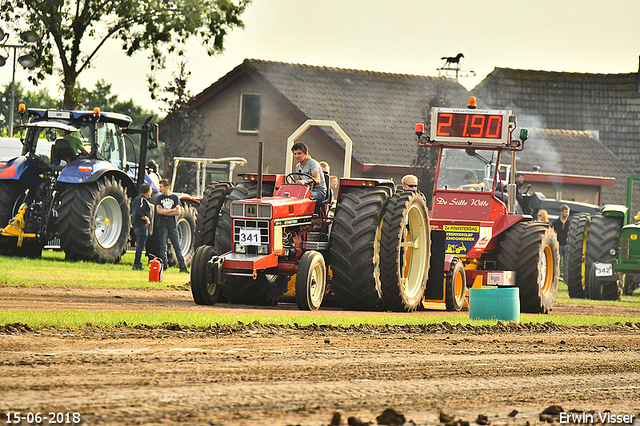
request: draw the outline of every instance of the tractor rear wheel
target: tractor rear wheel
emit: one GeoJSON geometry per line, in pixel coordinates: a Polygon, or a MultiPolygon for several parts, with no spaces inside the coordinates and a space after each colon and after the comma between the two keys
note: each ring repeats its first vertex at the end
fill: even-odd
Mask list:
{"type": "Polygon", "coordinates": [[[98,263],[118,263],[125,252],[130,230],[130,211],[127,193],[122,183],[113,177],[104,177],[96,182],[75,185],[63,193],[61,197],[61,204],[58,210],[57,222],[61,245],[68,259],[75,260],[86,260],[98,263]]]}
{"type": "Polygon", "coordinates": [[[568,232],[567,245],[567,250],[565,256],[564,280],[568,288],[568,293],[570,298],[585,298],[585,285],[586,281],[585,268],[585,264],[586,238],[589,226],[590,216],[588,213],[581,213],[571,220],[568,232]]]}
{"type": "MultiPolygon", "coordinates": [[[[615,259],[615,254],[619,245],[620,232],[622,227],[622,218],[599,215],[593,215],[591,219],[586,238],[586,249],[585,264],[587,268],[586,275],[589,278],[591,266],[595,262],[605,262],[615,259]]],[[[589,298],[597,300],[617,300],[621,297],[619,290],[617,280],[603,280],[602,278],[598,280],[598,286],[591,286],[587,295],[589,298]],[[593,289],[595,293],[589,293],[593,289]]]]}
{"type": "Polygon", "coordinates": [[[301,258],[296,276],[295,291],[297,305],[300,310],[318,310],[322,303],[324,296],[326,286],[327,276],[326,266],[323,255],[316,251],[311,250],[304,253],[301,258]]]}
{"type": "Polygon", "coordinates": [[[195,243],[195,248],[204,245],[210,245],[215,247],[216,236],[220,211],[226,197],[233,186],[233,182],[214,182],[207,187],[204,193],[199,206],[196,224],[195,243]]]}
{"type": "Polygon", "coordinates": [[[286,291],[288,285],[289,277],[276,275],[266,274],[260,271],[255,281],[250,277],[227,276],[225,282],[221,285],[223,293],[227,301],[234,304],[256,305],[263,306],[276,306],[286,291]]]}
{"type": "Polygon", "coordinates": [[[389,195],[384,189],[350,188],[349,192],[344,193],[336,209],[330,239],[331,268],[333,273],[332,285],[338,303],[344,310],[378,310],[381,305],[380,260],[381,220],[385,205],[389,195]]]}
{"type": "Polygon", "coordinates": [[[191,290],[195,303],[201,305],[213,305],[217,302],[219,294],[219,286],[211,282],[211,278],[209,273],[208,262],[216,253],[212,246],[204,245],[197,248],[193,256],[193,260],[191,270],[191,290]]]}
{"type": "Polygon", "coordinates": [[[380,275],[383,306],[385,310],[400,311],[413,311],[421,304],[425,290],[428,276],[430,253],[430,244],[429,221],[425,199],[420,194],[414,191],[399,191],[390,197],[386,206],[382,222],[382,235],[380,247],[380,275]]]}
{"type": "Polygon", "coordinates": [[[459,311],[463,308],[466,295],[467,286],[466,285],[466,276],[464,264],[461,260],[456,259],[451,263],[449,271],[446,272],[445,279],[446,290],[445,297],[445,302],[447,311],[459,311]]]}
{"type": "MultiPolygon", "coordinates": [[[[194,237],[198,212],[195,207],[189,204],[183,204],[181,214],[177,220],[177,227],[179,239],[183,257],[187,266],[191,265],[195,250],[194,237]]],[[[175,248],[168,242],[167,254],[168,260],[170,266],[176,266],[178,263],[175,253],[175,248]]]]}
{"type": "Polygon", "coordinates": [[[538,222],[521,222],[515,224],[504,233],[500,246],[500,251],[498,257],[498,266],[500,270],[511,270],[516,272],[516,284],[519,289],[521,312],[534,313],[549,313],[555,301],[558,287],[559,271],[559,247],[553,228],[548,225],[538,222]]]}

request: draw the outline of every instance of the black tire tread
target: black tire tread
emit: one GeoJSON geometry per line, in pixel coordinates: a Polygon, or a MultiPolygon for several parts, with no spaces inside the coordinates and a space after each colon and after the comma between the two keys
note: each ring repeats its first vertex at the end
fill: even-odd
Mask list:
{"type": "Polygon", "coordinates": [[[569,226],[567,242],[567,250],[565,256],[565,282],[568,288],[568,293],[570,298],[585,298],[585,288],[586,278],[582,273],[583,253],[582,253],[585,236],[588,230],[590,219],[589,213],[582,213],[573,217],[569,226]]]}
{"type": "Polygon", "coordinates": [[[368,188],[358,188],[345,193],[337,206],[330,238],[331,244],[330,252],[332,261],[331,266],[333,273],[332,286],[339,305],[344,309],[351,310],[377,310],[381,304],[381,287],[379,273],[379,258],[375,249],[382,213],[389,194],[384,189],[368,188]]]}
{"type": "MultiPolygon", "coordinates": [[[[610,250],[617,250],[619,243],[620,233],[622,226],[622,218],[599,215],[593,215],[591,220],[587,234],[586,253],[586,264],[590,270],[592,262],[604,262],[610,260],[615,256],[610,255],[610,250]]],[[[588,292],[588,297],[604,300],[617,300],[621,297],[621,292],[618,286],[617,280],[608,280],[602,288],[602,294],[592,294],[588,292]]],[[[588,277],[590,272],[587,272],[588,277]]]]}
{"type": "Polygon", "coordinates": [[[219,213],[226,197],[234,185],[233,182],[214,182],[208,186],[203,194],[198,211],[194,244],[196,248],[202,245],[207,245],[214,246],[215,242],[216,229],[218,225],[219,213]]]}

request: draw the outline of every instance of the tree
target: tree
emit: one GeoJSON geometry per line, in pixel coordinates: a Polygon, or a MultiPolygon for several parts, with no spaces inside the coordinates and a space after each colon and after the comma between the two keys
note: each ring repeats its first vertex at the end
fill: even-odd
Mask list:
{"type": "Polygon", "coordinates": [[[237,27],[244,27],[239,17],[252,0],[48,0],[3,0],[0,10],[0,20],[11,31],[19,32],[27,26],[42,37],[34,52],[40,57],[30,81],[36,83],[54,72],[61,72],[64,89],[63,108],[73,109],[76,105],[75,89],[79,75],[90,66],[98,51],[110,39],[118,39],[128,57],[139,51],[149,51],[150,68],[151,72],[148,76],[149,89],[153,99],[158,86],[155,80],[155,71],[163,68],[168,54],[184,55],[183,45],[191,36],[196,36],[210,55],[223,51],[223,41],[228,32],[237,27]]]}
{"type": "MultiPolygon", "coordinates": [[[[60,101],[51,97],[47,89],[41,89],[37,91],[25,91],[21,83],[16,82],[15,89],[15,99],[16,111],[19,104],[25,104],[28,108],[32,107],[43,108],[56,108],[60,105],[60,101]]],[[[0,93],[0,135],[4,136],[8,134],[8,129],[9,113],[11,94],[11,83],[8,83],[0,93]]],[[[18,120],[17,112],[15,112],[14,123],[18,120]]]]}
{"type": "MultiPolygon", "coordinates": [[[[204,157],[206,139],[212,135],[205,134],[204,119],[198,110],[189,108],[192,97],[186,87],[190,72],[186,71],[186,62],[181,62],[179,74],[173,74],[174,79],[164,89],[165,96],[161,99],[167,106],[164,110],[168,115],[161,121],[161,138],[164,142],[164,153],[163,176],[171,179],[172,171],[170,165],[175,156],[204,157]]],[[[176,183],[176,187],[195,187],[195,171],[186,167],[185,170],[181,170],[178,177],[180,181],[176,183]]]]}

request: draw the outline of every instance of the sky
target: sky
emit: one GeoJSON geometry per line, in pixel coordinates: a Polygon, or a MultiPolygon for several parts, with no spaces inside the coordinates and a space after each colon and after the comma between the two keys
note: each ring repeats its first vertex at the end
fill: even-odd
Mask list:
{"type": "MultiPolygon", "coordinates": [[[[475,77],[460,77],[459,82],[469,90],[478,84],[496,67],[586,73],[629,73],[638,71],[640,50],[640,0],[509,0],[402,0],[398,2],[375,0],[254,0],[242,17],[246,29],[236,29],[226,37],[224,53],[209,58],[195,38],[188,47],[188,89],[192,95],[198,94],[247,58],[332,67],[431,76],[437,76],[444,62],[441,58],[462,53],[461,70],[475,71],[475,77]]],[[[80,74],[80,83],[91,89],[100,78],[112,84],[112,93],[118,94],[120,100],[133,99],[138,104],[157,113],[163,104],[151,100],[147,87],[148,61],[146,53],[140,53],[131,58],[125,56],[116,42],[110,42],[101,50],[92,68],[80,74]]],[[[163,88],[178,69],[178,60],[168,57],[166,70],[155,75],[163,88]]],[[[0,69],[0,84],[11,82],[11,67],[7,65],[0,69]]],[[[34,89],[26,80],[27,72],[17,65],[16,80],[23,80],[27,89],[34,89]]],[[[58,89],[58,78],[51,77],[44,83],[53,94],[58,89]]]]}

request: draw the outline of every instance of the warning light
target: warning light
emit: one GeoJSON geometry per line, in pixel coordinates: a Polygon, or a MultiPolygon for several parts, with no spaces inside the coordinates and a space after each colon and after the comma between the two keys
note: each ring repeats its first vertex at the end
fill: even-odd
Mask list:
{"type": "Polygon", "coordinates": [[[98,116],[100,115],[101,111],[99,107],[94,107],[93,110],[93,114],[94,116],[98,116]]]}
{"type": "Polygon", "coordinates": [[[20,105],[19,103],[18,110],[21,114],[22,113],[26,112],[26,105],[21,103],[20,105]]]}
{"type": "Polygon", "coordinates": [[[425,133],[424,132],[424,124],[420,123],[417,123],[415,129],[416,134],[420,133],[421,134],[425,133]]]}
{"type": "Polygon", "coordinates": [[[473,97],[473,96],[469,98],[468,104],[468,108],[471,109],[475,109],[477,106],[477,101],[476,97],[473,97]]]}

